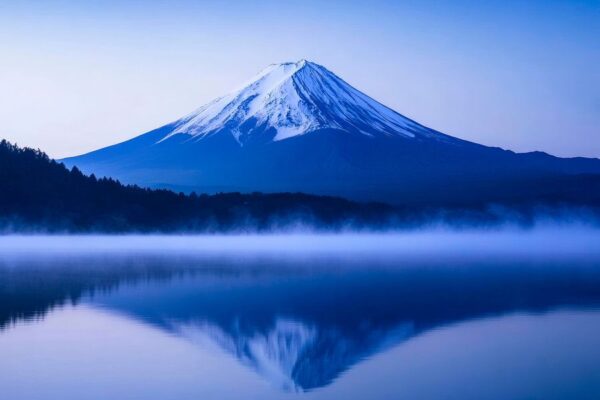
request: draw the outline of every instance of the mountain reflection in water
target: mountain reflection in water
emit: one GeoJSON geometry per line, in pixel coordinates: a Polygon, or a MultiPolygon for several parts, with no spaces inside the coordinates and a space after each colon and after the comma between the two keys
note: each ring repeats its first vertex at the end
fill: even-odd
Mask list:
{"type": "Polygon", "coordinates": [[[432,257],[411,258],[359,256],[352,259],[332,256],[299,257],[265,256],[248,257],[218,256],[164,256],[153,254],[77,254],[42,257],[21,256],[0,258],[0,335],[19,320],[39,320],[60,305],[85,303],[148,324],[199,345],[212,344],[231,355],[279,388],[290,391],[307,391],[328,385],[354,365],[410,338],[453,323],[516,312],[536,313],[565,308],[590,309],[600,306],[600,270],[598,260],[582,258],[567,262],[521,257],[494,260],[483,257],[458,257],[442,262],[432,257]]]}

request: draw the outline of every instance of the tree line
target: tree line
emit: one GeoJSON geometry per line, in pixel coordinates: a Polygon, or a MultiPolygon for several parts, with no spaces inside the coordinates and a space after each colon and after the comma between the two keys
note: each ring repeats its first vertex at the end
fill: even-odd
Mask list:
{"type": "Polygon", "coordinates": [[[69,169],[40,150],[20,147],[3,139],[0,143],[0,233],[25,232],[55,233],[66,232],[140,233],[157,232],[205,233],[216,232],[261,232],[275,230],[304,229],[334,231],[364,229],[391,229],[421,226],[432,222],[463,226],[504,224],[509,221],[528,226],[541,217],[555,219],[575,218],[598,224],[600,213],[600,175],[561,176],[550,181],[538,180],[528,186],[539,186],[548,192],[546,196],[528,196],[525,190],[502,191],[503,200],[495,203],[466,206],[395,206],[379,203],[360,203],[336,197],[312,195],[300,193],[251,193],[185,194],[162,189],[143,188],[135,185],[125,185],[110,177],[87,176],[76,167],[69,169]]]}
{"type": "Polygon", "coordinates": [[[167,190],[143,188],[135,185],[125,185],[110,177],[85,176],[76,166],[68,170],[63,164],[48,157],[43,151],[29,148],[22,148],[3,139],[0,143],[0,223],[3,230],[23,231],[78,232],[165,232],[182,231],[205,232],[218,231],[283,229],[301,224],[328,229],[338,229],[350,225],[380,226],[388,223],[395,211],[392,207],[382,204],[365,204],[334,197],[309,195],[300,193],[282,193],[270,194],[254,193],[184,194],[167,190]]]}

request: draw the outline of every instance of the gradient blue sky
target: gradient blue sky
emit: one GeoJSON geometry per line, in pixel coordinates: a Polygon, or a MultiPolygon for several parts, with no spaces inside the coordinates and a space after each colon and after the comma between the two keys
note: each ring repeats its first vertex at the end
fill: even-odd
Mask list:
{"type": "Polygon", "coordinates": [[[191,1],[187,0],[107,1],[0,1],[0,136],[25,145],[39,147],[56,157],[73,155],[122,141],[181,117],[208,101],[233,89],[270,63],[304,58],[320,63],[375,99],[430,127],[464,139],[520,151],[541,150],[563,156],[600,156],[600,1],[310,1],[191,1]]]}

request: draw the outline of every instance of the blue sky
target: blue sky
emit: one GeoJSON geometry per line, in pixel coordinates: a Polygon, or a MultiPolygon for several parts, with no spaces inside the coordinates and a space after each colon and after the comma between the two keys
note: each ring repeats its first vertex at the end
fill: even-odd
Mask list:
{"type": "Polygon", "coordinates": [[[563,156],[600,156],[600,1],[333,1],[166,1],[25,1],[0,1],[0,137],[46,150],[51,156],[60,157],[77,154],[124,140],[181,117],[215,97],[224,94],[271,63],[305,58],[322,64],[365,93],[409,117],[448,134],[489,145],[521,151],[541,150],[563,156]]]}

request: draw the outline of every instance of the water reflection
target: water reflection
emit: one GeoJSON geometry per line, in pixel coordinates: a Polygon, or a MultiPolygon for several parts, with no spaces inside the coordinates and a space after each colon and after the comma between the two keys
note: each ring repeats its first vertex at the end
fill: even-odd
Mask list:
{"type": "Polygon", "coordinates": [[[67,304],[89,304],[149,325],[198,345],[212,344],[229,354],[277,387],[290,391],[307,391],[326,386],[359,362],[411,338],[453,323],[516,312],[537,313],[560,308],[590,309],[600,306],[600,269],[596,260],[576,259],[568,263],[526,258],[491,260],[481,257],[459,257],[441,262],[434,258],[407,259],[364,256],[347,259],[329,256],[309,257],[274,257],[193,256],[177,257],[152,254],[119,254],[106,254],[0,258],[0,328],[5,330],[18,321],[40,319],[56,307],[67,304]]]}

